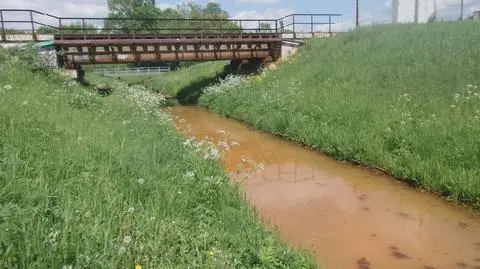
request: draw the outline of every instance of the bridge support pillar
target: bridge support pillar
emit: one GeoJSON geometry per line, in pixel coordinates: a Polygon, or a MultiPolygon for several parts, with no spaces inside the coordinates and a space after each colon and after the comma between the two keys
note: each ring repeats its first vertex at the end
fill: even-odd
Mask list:
{"type": "Polygon", "coordinates": [[[79,83],[85,83],[85,71],[83,70],[81,65],[79,64],[77,64],[75,68],[76,70],[76,81],[79,83]]]}
{"type": "Polygon", "coordinates": [[[252,59],[246,59],[242,60],[236,59],[231,61],[229,66],[228,67],[230,73],[239,74],[251,74],[258,73],[263,65],[264,63],[264,59],[262,58],[254,58],[252,59]]]}

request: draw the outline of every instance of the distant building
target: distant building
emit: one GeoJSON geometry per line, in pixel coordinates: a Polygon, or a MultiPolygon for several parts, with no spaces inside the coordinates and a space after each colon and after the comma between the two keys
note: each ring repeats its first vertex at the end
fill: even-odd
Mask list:
{"type": "Polygon", "coordinates": [[[435,16],[436,12],[436,0],[392,0],[392,22],[395,23],[411,23],[409,22],[426,23],[433,16],[435,16]]]}
{"type": "Polygon", "coordinates": [[[472,18],[475,20],[480,20],[480,10],[475,10],[473,13],[472,18]]]}

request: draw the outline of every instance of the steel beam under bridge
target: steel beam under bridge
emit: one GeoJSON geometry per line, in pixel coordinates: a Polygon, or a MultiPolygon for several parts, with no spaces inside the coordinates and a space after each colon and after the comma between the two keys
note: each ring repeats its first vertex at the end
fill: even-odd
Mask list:
{"type": "Polygon", "coordinates": [[[128,37],[122,34],[112,35],[90,35],[86,37],[82,35],[70,35],[61,37],[56,34],[55,39],[56,49],[68,68],[80,64],[130,63],[147,62],[193,61],[229,60],[248,59],[262,59],[267,62],[275,61],[281,57],[281,46],[282,40],[279,34],[269,33],[250,33],[252,34],[207,35],[184,35],[177,37],[170,35],[137,35],[128,37]]]}

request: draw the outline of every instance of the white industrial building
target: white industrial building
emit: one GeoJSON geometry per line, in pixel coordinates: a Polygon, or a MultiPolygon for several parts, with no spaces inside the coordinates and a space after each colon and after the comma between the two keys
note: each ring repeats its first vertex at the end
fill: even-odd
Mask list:
{"type": "Polygon", "coordinates": [[[436,12],[436,0],[392,0],[392,23],[408,23],[412,22],[423,23],[427,22],[436,12]]]}

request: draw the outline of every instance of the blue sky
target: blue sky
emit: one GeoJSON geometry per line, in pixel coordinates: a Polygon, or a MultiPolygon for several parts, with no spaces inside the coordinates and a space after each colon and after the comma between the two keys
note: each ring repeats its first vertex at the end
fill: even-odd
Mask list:
{"type": "MultiPolygon", "coordinates": [[[[345,30],[354,26],[355,10],[356,0],[263,0],[216,0],[223,8],[227,10],[232,17],[243,18],[260,18],[265,17],[274,18],[294,12],[299,13],[339,13],[343,16],[338,19],[339,24],[338,27],[345,30]]],[[[362,24],[367,24],[391,21],[391,0],[360,0],[360,20],[362,24]]],[[[436,0],[440,16],[447,19],[453,19],[458,18],[460,11],[460,0],[436,0]]],[[[465,14],[470,15],[473,10],[480,9],[480,0],[464,0],[465,6],[465,14]]],[[[158,6],[174,5],[179,1],[171,0],[157,0],[158,6]]],[[[198,2],[205,5],[209,0],[199,0],[198,2]]],[[[402,1],[415,1],[413,0],[399,0],[402,1]]],[[[422,0],[425,1],[435,1],[433,0],[422,0]]]]}
{"type": "MultiPolygon", "coordinates": [[[[231,17],[242,18],[277,18],[294,12],[301,13],[340,13],[344,15],[338,19],[337,30],[347,30],[354,26],[355,0],[210,0],[219,2],[224,9],[228,11],[231,17]]],[[[0,8],[19,8],[34,9],[64,16],[74,16],[78,17],[87,16],[105,16],[107,12],[106,4],[106,0],[1,0],[0,4],[0,8]]],[[[391,20],[391,9],[389,6],[390,0],[360,0],[360,12],[362,24],[369,24],[379,22],[385,22],[391,20]]],[[[459,4],[461,0],[436,0],[441,17],[452,19],[453,18],[458,18],[460,11],[459,4]]],[[[474,10],[480,10],[480,0],[464,0],[466,14],[470,14],[474,10]]],[[[174,7],[182,0],[156,0],[159,7],[174,7]]],[[[198,0],[196,2],[205,5],[209,0],[198,0]]],[[[402,1],[415,1],[413,0],[399,0],[402,1]]],[[[421,0],[424,1],[435,1],[433,0],[421,0]]]]}

